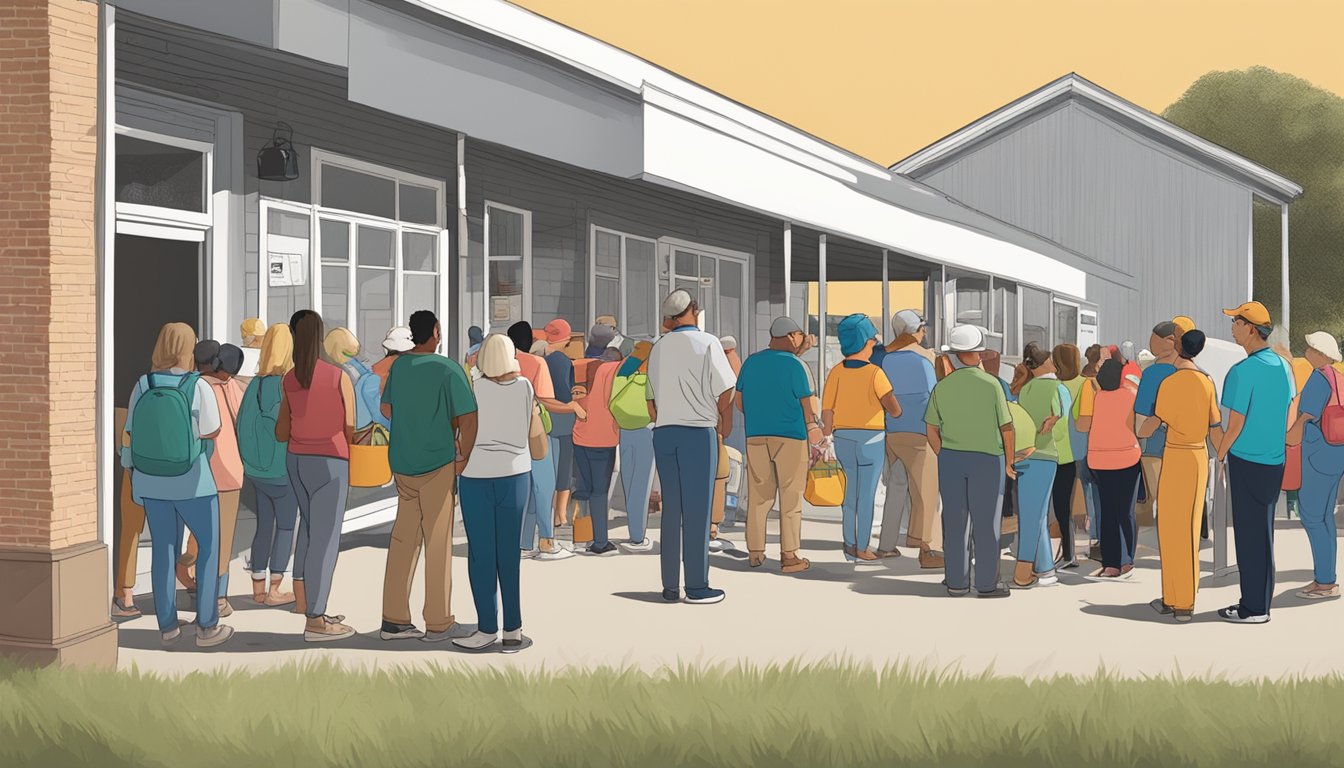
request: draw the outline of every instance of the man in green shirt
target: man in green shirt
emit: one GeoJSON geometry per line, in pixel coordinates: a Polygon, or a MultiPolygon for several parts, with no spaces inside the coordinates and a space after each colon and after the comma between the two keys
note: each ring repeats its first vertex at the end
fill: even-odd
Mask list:
{"type": "Polygon", "coordinates": [[[430,643],[471,634],[456,622],[451,611],[451,564],[457,455],[454,436],[458,433],[475,434],[477,404],[471,387],[460,365],[436,353],[442,337],[438,321],[433,312],[422,310],[412,314],[409,325],[415,347],[400,356],[392,366],[382,393],[382,414],[392,421],[389,460],[398,492],[398,505],[389,547],[385,575],[381,637],[386,640],[420,637],[430,643]],[[422,543],[425,551],[425,632],[421,632],[411,621],[409,597],[422,543]]]}
{"type": "Polygon", "coordinates": [[[1013,466],[1003,458],[1015,454],[1013,421],[1000,383],[980,367],[981,355],[985,350],[983,331],[975,326],[954,327],[943,350],[955,369],[934,387],[925,414],[929,444],[938,457],[940,495],[942,500],[946,587],[952,596],[967,595],[971,588],[972,541],[976,552],[974,587],[978,597],[1007,597],[1010,593],[998,580],[1001,507],[1005,478],[1016,478],[1013,466]]]}

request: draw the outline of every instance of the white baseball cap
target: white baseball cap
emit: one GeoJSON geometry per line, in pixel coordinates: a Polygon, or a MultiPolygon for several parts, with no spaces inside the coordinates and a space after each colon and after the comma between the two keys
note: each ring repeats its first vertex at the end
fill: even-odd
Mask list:
{"type": "Polygon", "coordinates": [[[415,347],[412,336],[411,330],[406,326],[397,326],[390,329],[381,345],[388,351],[402,353],[410,350],[415,347]]]}
{"type": "Polygon", "coordinates": [[[1307,335],[1305,341],[1309,347],[1324,355],[1334,362],[1342,362],[1341,351],[1337,340],[1329,333],[1322,331],[1318,331],[1307,335]]]}
{"type": "Polygon", "coordinates": [[[910,309],[905,309],[897,312],[892,318],[892,330],[894,334],[898,336],[904,333],[913,334],[926,325],[924,318],[917,311],[910,309]]]}
{"type": "Polygon", "coordinates": [[[980,327],[972,325],[961,325],[953,328],[948,336],[948,343],[941,348],[944,353],[981,352],[985,350],[985,337],[984,332],[980,327]]]}

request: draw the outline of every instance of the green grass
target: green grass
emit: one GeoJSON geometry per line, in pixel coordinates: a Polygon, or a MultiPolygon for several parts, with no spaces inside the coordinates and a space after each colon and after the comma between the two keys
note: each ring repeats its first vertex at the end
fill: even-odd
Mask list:
{"type": "Polygon", "coordinates": [[[282,766],[771,766],[1134,766],[1277,766],[1283,768],[1344,763],[1339,714],[1344,708],[1344,678],[1245,684],[1165,679],[1067,678],[1029,682],[1018,679],[929,674],[842,664],[698,670],[687,668],[659,675],[609,669],[552,673],[458,670],[348,672],[333,666],[289,666],[262,673],[195,673],[175,680],[139,673],[7,670],[0,673],[0,765],[62,765],[275,768],[282,766]]]}

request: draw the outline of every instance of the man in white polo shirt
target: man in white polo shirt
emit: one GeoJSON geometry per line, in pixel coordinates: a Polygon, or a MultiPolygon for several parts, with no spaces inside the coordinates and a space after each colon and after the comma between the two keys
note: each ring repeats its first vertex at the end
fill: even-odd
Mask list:
{"type": "Polygon", "coordinates": [[[662,303],[663,329],[668,332],[655,343],[649,359],[647,397],[653,422],[655,458],[662,491],[661,564],[664,600],[679,601],[683,554],[685,569],[686,603],[717,603],[724,599],[724,591],[710,588],[708,556],[711,508],[720,437],[727,437],[732,425],[731,407],[736,378],[718,339],[696,327],[700,309],[687,291],[673,291],[662,303]]]}

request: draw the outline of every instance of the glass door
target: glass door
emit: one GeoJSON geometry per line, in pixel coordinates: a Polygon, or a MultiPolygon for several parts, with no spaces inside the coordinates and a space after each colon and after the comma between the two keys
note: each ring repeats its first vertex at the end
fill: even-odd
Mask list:
{"type": "Polygon", "coordinates": [[[1059,299],[1055,299],[1053,307],[1054,329],[1053,344],[1067,343],[1075,345],[1079,343],[1079,308],[1077,304],[1059,299]]]}
{"type": "Polygon", "coordinates": [[[751,340],[742,338],[747,325],[747,261],[741,258],[674,245],[669,256],[671,267],[665,296],[673,290],[680,289],[686,290],[695,298],[701,309],[700,325],[707,332],[719,337],[732,336],[738,340],[740,347],[745,348],[751,340]]]}

